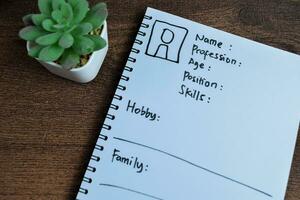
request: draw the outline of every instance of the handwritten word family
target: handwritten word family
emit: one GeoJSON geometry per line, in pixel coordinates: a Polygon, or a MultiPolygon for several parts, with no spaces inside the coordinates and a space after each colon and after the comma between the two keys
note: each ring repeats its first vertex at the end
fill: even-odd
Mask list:
{"type": "Polygon", "coordinates": [[[122,155],[121,151],[117,149],[114,149],[112,155],[111,163],[112,161],[112,163],[116,163],[116,162],[128,167],[130,167],[136,171],[136,173],[140,173],[144,172],[148,170],[148,165],[143,163],[144,162],[140,161],[138,157],[134,156],[128,156],[122,155]]]}

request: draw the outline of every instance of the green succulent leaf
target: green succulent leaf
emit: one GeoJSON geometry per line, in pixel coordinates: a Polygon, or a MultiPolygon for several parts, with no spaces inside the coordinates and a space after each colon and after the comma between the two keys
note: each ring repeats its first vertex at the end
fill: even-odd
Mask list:
{"type": "Polygon", "coordinates": [[[63,18],[68,22],[71,23],[71,22],[73,18],[73,12],[72,8],[70,4],[65,3],[61,5],[61,10],[63,18]]]}
{"type": "Polygon", "coordinates": [[[72,32],[72,34],[77,35],[75,36],[85,35],[89,33],[91,30],[92,32],[93,27],[92,24],[88,23],[82,23],[78,25],[72,32]]]}
{"type": "Polygon", "coordinates": [[[91,11],[94,11],[100,9],[107,9],[107,7],[106,3],[102,2],[98,3],[91,8],[91,11]]]}
{"type": "Polygon", "coordinates": [[[79,0],[67,0],[68,4],[69,3],[74,9],[77,4],[78,4],[79,0]]]}
{"type": "Polygon", "coordinates": [[[60,46],[66,49],[67,48],[71,47],[73,45],[74,41],[74,40],[73,36],[69,33],[64,33],[66,34],[63,34],[59,40],[59,46],[60,46]]]}
{"type": "Polygon", "coordinates": [[[94,51],[100,50],[100,49],[104,48],[107,44],[106,42],[102,37],[94,35],[87,35],[87,37],[93,41],[95,46],[94,47],[94,51]]]}
{"type": "Polygon", "coordinates": [[[49,16],[51,15],[52,9],[52,4],[51,0],[38,0],[38,6],[41,13],[46,15],[49,16]]]}
{"type": "Polygon", "coordinates": [[[64,24],[54,24],[52,27],[55,29],[60,30],[65,28],[67,26],[64,24]]]}
{"type": "Polygon", "coordinates": [[[63,33],[57,32],[56,33],[52,33],[45,35],[42,36],[37,38],[35,41],[37,44],[45,46],[54,44],[55,43],[59,40],[62,34],[63,33]]]}
{"type": "Polygon", "coordinates": [[[84,22],[88,22],[92,24],[94,29],[98,28],[99,27],[103,24],[106,19],[108,14],[107,10],[106,5],[105,3],[99,3],[93,7],[87,14],[83,21],[84,22]]]}
{"type": "Polygon", "coordinates": [[[45,47],[40,51],[38,59],[42,60],[46,62],[59,60],[57,59],[63,54],[64,50],[65,49],[55,44],[50,46],[45,47]]]}
{"type": "Polygon", "coordinates": [[[42,23],[42,27],[46,30],[50,32],[55,32],[56,31],[53,26],[54,24],[53,20],[49,19],[45,19],[42,23]]]}
{"type": "Polygon", "coordinates": [[[66,31],[67,32],[71,33],[78,25],[72,25],[71,27],[70,25],[66,31]]]}
{"type": "Polygon", "coordinates": [[[76,13],[74,16],[72,23],[75,24],[81,22],[85,17],[89,9],[89,5],[87,1],[85,0],[77,0],[77,3],[76,4],[74,3],[75,6],[73,8],[73,12],[76,13]]]}
{"type": "Polygon", "coordinates": [[[80,61],[80,55],[79,55],[72,49],[67,49],[64,53],[59,61],[59,62],[65,70],[66,69],[70,69],[76,67],[80,61]]]}
{"type": "Polygon", "coordinates": [[[41,36],[47,34],[47,32],[38,27],[34,26],[28,26],[20,30],[19,34],[20,38],[25,39],[23,40],[32,41],[36,39],[36,38],[41,36]]]}
{"type": "Polygon", "coordinates": [[[42,48],[43,48],[45,47],[38,45],[34,45],[36,46],[31,47],[28,52],[28,55],[32,57],[38,57],[39,53],[40,52],[42,48]]]}
{"type": "Polygon", "coordinates": [[[43,14],[33,14],[32,17],[32,22],[36,25],[38,26],[41,25],[44,20],[47,19],[47,16],[43,14]]]}
{"type": "Polygon", "coordinates": [[[79,36],[78,38],[77,36],[73,45],[73,48],[76,53],[80,55],[85,55],[90,53],[93,52],[95,45],[93,41],[94,40],[92,40],[87,37],[83,36],[79,36]]]}
{"type": "Polygon", "coordinates": [[[32,25],[33,21],[32,23],[32,15],[34,14],[27,14],[29,15],[25,15],[22,19],[23,22],[26,26],[31,25],[32,25]]]}
{"type": "Polygon", "coordinates": [[[60,6],[65,3],[65,0],[52,0],[52,9],[55,10],[61,9],[60,8],[60,6]]]}
{"type": "Polygon", "coordinates": [[[52,19],[54,19],[58,24],[59,22],[59,24],[63,22],[63,14],[61,10],[54,10],[51,14],[52,19]]]}

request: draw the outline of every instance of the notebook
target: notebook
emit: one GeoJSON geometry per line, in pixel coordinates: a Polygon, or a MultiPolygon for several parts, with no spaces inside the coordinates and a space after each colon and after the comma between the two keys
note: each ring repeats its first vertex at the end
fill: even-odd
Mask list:
{"type": "Polygon", "coordinates": [[[164,12],[151,8],[147,8],[112,102],[84,176],[77,196],[77,200],[200,200],[284,200],[300,120],[300,59],[298,55],[271,47],[164,12]]]}

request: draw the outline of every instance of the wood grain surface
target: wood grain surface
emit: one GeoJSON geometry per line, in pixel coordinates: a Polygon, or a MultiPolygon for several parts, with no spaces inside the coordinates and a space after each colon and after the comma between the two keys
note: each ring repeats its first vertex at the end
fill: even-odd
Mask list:
{"type": "MultiPolygon", "coordinates": [[[[74,199],[78,189],[97,137],[116,87],[146,7],[150,6],[229,32],[298,54],[300,53],[300,1],[296,0],[251,0],[247,1],[231,0],[180,0],[146,1],[140,0],[124,1],[108,1],[109,14],[108,23],[110,43],[109,51],[101,70],[96,79],[88,84],[78,84],[58,77],[49,73],[38,63],[26,55],[25,42],[20,40],[17,35],[23,24],[20,18],[25,14],[37,12],[36,0],[7,0],[0,2],[0,102],[1,109],[0,116],[0,200],[43,200],[56,199],[61,200],[74,199]]],[[[286,200],[300,200],[300,146],[299,137],[291,173],[286,200]]],[[[92,5],[97,1],[90,1],[92,5]]]]}

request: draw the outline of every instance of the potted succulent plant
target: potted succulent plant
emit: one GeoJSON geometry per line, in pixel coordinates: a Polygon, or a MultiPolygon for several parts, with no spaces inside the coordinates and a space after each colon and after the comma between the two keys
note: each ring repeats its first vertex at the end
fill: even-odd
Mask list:
{"type": "Polygon", "coordinates": [[[89,9],[89,3],[85,0],[38,0],[38,6],[41,13],[37,14],[30,14],[22,17],[26,27],[19,31],[19,36],[27,42],[27,49],[30,56],[35,58],[45,67],[51,72],[62,77],[81,83],[89,82],[95,78],[107,53],[108,47],[107,25],[106,21],[107,15],[106,3],[99,3],[89,9]]]}

